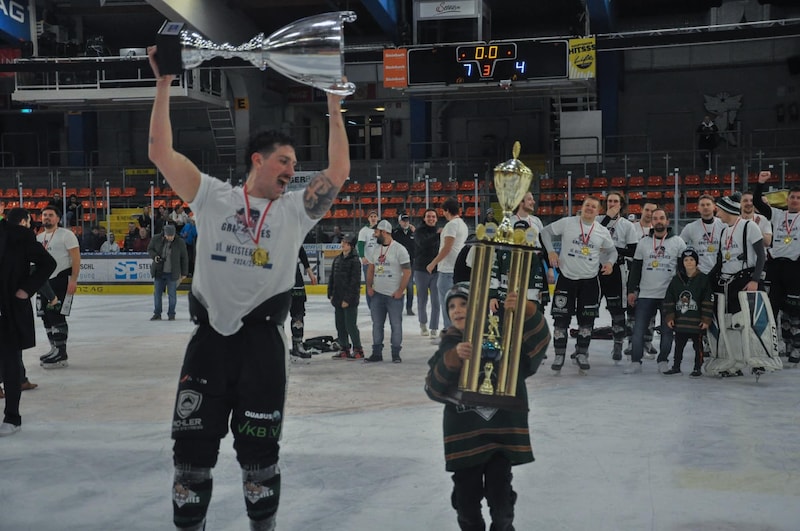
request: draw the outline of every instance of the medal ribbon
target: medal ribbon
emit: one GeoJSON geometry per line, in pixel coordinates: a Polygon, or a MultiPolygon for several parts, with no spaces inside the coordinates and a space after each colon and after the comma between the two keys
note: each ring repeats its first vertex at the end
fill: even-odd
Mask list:
{"type": "Polygon", "coordinates": [[[742,218],[738,218],[731,230],[730,236],[727,238],[726,243],[726,251],[730,251],[730,249],[732,245],[734,235],[736,227],[741,219],[742,218]]]}
{"type": "Polygon", "coordinates": [[[49,240],[47,238],[46,240],[47,232],[45,229],[45,235],[43,239],[42,244],[45,250],[49,249],[48,248],[49,243],[51,242],[54,237],[56,231],[54,230],[49,240]]]}
{"type": "Polygon", "coordinates": [[[715,232],[716,227],[712,222],[712,230],[710,234],[710,236],[705,226],[707,224],[702,221],[701,219],[701,225],[707,238],[708,245],[709,244],[713,244],[713,240],[715,232]]]}
{"type": "Polygon", "coordinates": [[[270,202],[260,216],[258,227],[254,235],[254,233],[250,227],[251,224],[249,200],[247,192],[247,186],[245,182],[243,191],[245,206],[245,220],[248,233],[256,246],[258,246],[263,225],[268,212],[272,205],[273,201],[270,202]]]}
{"type": "Polygon", "coordinates": [[[588,246],[588,244],[591,234],[595,227],[595,226],[594,222],[593,222],[590,230],[584,235],[583,223],[579,216],[578,220],[580,225],[581,235],[581,242],[585,245],[583,246],[588,246]]]}
{"type": "Polygon", "coordinates": [[[386,247],[386,251],[383,251],[383,245],[379,252],[380,254],[378,260],[379,263],[382,264],[385,262],[385,256],[388,252],[388,250],[391,245],[391,243],[387,246],[386,247]]]}
{"type": "Polygon", "coordinates": [[[656,256],[663,256],[663,252],[661,248],[662,248],[665,240],[668,233],[669,232],[665,231],[664,235],[661,239],[660,243],[656,246],[656,237],[654,232],[653,237],[653,252],[654,252],[656,256]]]}
{"type": "Polygon", "coordinates": [[[787,231],[787,236],[791,236],[791,232],[795,223],[800,215],[800,214],[796,215],[795,216],[792,221],[791,226],[788,222],[788,213],[789,215],[788,209],[785,213],[785,219],[783,224],[787,231]]]}

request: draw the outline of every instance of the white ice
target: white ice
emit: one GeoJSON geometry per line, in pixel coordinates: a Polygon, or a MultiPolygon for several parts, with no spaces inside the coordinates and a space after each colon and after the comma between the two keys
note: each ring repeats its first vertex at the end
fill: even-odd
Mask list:
{"type": "MultiPolygon", "coordinates": [[[[591,371],[584,377],[568,362],[559,378],[551,372],[552,350],[538,374],[528,380],[531,403],[530,421],[536,462],[515,468],[516,530],[669,531],[798,531],[800,523],[800,368],[764,375],[757,384],[753,377],[690,379],[692,356],[687,347],[682,376],[660,376],[653,361],[645,362],[644,374],[627,376],[610,359],[611,341],[593,340],[590,350],[591,371]]],[[[179,298],[178,321],[148,322],[153,304],[150,296],[77,296],[70,319],[69,368],[43,371],[37,357],[48,348],[42,324],[37,320],[39,346],[24,353],[30,379],[41,387],[22,393],[23,430],[0,440],[0,531],[127,530],[171,529],[171,457],[170,422],[176,383],[185,345],[192,330],[185,295],[179,298]]],[[[426,531],[457,530],[455,514],[450,505],[451,479],[444,469],[440,405],[428,400],[422,389],[428,361],[435,347],[419,334],[417,317],[404,316],[403,364],[369,364],[331,360],[329,354],[315,356],[309,364],[292,364],[281,454],[282,489],[277,528],[282,531],[426,531]]],[[[207,530],[248,530],[239,472],[229,436],[222,442],[207,530]]],[[[335,334],[332,308],[323,296],[309,296],[305,336],[335,334]]],[[[366,351],[371,343],[371,324],[363,298],[359,322],[366,351]]],[[[607,314],[597,324],[609,324],[607,314]]]]}

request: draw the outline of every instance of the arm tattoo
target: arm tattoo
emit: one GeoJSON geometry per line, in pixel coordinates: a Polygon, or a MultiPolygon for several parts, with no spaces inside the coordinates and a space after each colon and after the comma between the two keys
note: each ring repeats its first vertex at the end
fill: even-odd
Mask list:
{"type": "Polygon", "coordinates": [[[319,219],[329,210],[340,188],[332,183],[330,179],[323,171],[314,176],[306,188],[304,195],[304,203],[307,214],[313,219],[319,219]]]}

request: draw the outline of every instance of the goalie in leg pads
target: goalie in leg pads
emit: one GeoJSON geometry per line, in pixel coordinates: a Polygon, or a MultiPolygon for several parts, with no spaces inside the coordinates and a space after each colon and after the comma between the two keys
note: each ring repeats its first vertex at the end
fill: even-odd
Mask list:
{"type": "Polygon", "coordinates": [[[766,293],[758,290],[765,259],[765,254],[761,231],[756,224],[739,218],[739,202],[738,193],[721,199],[718,204],[718,215],[727,225],[722,234],[717,265],[714,270],[718,279],[715,306],[715,318],[709,333],[713,356],[706,366],[706,374],[722,376],[736,376],[748,369],[758,377],[765,372],[781,369],[782,365],[777,349],[777,333],[774,319],[766,293]]]}

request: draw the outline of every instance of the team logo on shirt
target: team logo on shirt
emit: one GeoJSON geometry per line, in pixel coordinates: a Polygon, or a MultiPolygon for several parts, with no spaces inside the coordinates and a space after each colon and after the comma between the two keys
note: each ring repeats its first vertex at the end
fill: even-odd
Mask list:
{"type": "MultiPolygon", "coordinates": [[[[221,227],[221,231],[233,233],[240,243],[248,243],[253,241],[251,234],[257,231],[261,214],[259,210],[251,208],[249,211],[249,220],[245,213],[245,208],[238,208],[234,214],[226,218],[221,227]]],[[[269,238],[271,233],[269,227],[265,224],[261,229],[260,237],[269,238]]]]}
{"type": "Polygon", "coordinates": [[[680,295],[677,303],[676,304],[676,308],[681,314],[685,314],[689,311],[696,311],[698,308],[697,302],[693,298],[691,292],[685,289],[680,295]]]}

